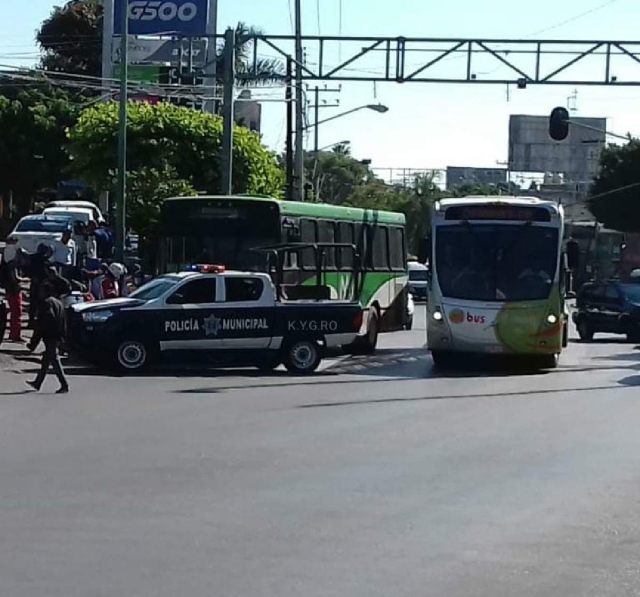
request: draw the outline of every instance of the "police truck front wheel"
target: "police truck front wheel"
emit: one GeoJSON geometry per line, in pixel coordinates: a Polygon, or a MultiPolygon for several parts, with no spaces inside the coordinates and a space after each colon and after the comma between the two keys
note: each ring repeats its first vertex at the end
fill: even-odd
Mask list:
{"type": "Polygon", "coordinates": [[[284,360],[285,366],[289,372],[304,375],[313,373],[319,366],[321,359],[320,345],[316,340],[308,339],[292,341],[285,349],[284,360]]]}
{"type": "Polygon", "coordinates": [[[136,372],[144,370],[151,363],[151,352],[145,343],[136,339],[128,339],[119,343],[116,350],[116,363],[121,370],[129,372],[136,372]]]}

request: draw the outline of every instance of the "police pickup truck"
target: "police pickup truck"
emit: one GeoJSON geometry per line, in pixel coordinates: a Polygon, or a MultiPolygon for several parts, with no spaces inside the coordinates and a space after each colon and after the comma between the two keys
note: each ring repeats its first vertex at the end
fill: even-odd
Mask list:
{"type": "Polygon", "coordinates": [[[113,364],[124,371],[134,372],[141,370],[165,353],[199,355],[220,365],[251,365],[268,371],[282,364],[292,373],[309,374],[316,370],[327,348],[351,344],[357,337],[363,322],[362,309],[358,302],[308,299],[289,301],[282,298],[267,273],[227,271],[221,266],[194,266],[190,271],[159,276],[125,298],[73,305],[69,317],[69,346],[74,353],[97,365],[113,364]]]}

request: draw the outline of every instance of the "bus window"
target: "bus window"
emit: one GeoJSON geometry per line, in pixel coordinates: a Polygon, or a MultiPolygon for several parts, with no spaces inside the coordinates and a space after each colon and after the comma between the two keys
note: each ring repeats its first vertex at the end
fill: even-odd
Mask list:
{"type": "Polygon", "coordinates": [[[391,269],[395,271],[402,271],[406,269],[405,260],[406,253],[404,245],[404,240],[403,229],[395,227],[389,228],[389,253],[391,269]]]}
{"type": "Polygon", "coordinates": [[[369,226],[371,243],[370,243],[373,249],[370,253],[370,257],[369,268],[375,270],[385,270],[389,269],[388,256],[388,251],[387,228],[382,226],[369,226]]]}
{"type": "MultiPolygon", "coordinates": [[[[318,226],[318,242],[325,243],[335,243],[335,226],[334,222],[326,220],[320,220],[317,222],[318,226]]],[[[325,265],[327,269],[335,269],[336,265],[335,252],[335,248],[325,248],[325,265]]]]}
{"type": "MultiPolygon", "coordinates": [[[[307,219],[301,219],[300,227],[301,231],[301,238],[300,242],[305,243],[315,243],[318,241],[317,234],[317,228],[316,221],[307,219]]],[[[301,251],[302,257],[302,269],[315,269],[316,266],[315,261],[315,255],[313,250],[308,249],[301,251]]]]}
{"type": "Polygon", "coordinates": [[[368,266],[370,259],[368,255],[368,251],[369,245],[367,235],[368,225],[357,223],[355,226],[355,242],[357,250],[360,255],[360,260],[362,265],[362,269],[368,269],[368,266]]]}
{"type": "MultiPolygon", "coordinates": [[[[352,223],[346,222],[340,222],[338,225],[339,239],[339,243],[354,244],[354,228],[352,223]]],[[[353,269],[354,265],[354,255],[352,249],[342,249],[339,251],[340,259],[340,269],[347,270],[353,269]]]]}

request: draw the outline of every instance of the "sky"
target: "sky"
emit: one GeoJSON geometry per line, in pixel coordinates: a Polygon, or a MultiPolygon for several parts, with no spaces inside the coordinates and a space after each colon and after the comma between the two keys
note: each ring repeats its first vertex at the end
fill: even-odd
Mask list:
{"type": "MultiPolygon", "coordinates": [[[[494,167],[508,158],[508,123],[510,114],[548,115],[555,106],[566,105],[575,88],[563,86],[529,86],[524,91],[502,85],[344,82],[339,92],[321,94],[328,103],[339,100],[340,106],[321,109],[321,119],[370,103],[382,103],[390,109],[384,115],[364,109],[319,127],[319,146],[349,140],[354,157],[372,160],[372,166],[381,169],[437,169],[453,166],[494,167]]],[[[303,35],[380,36],[519,39],[618,40],[637,40],[637,25],[640,21],[640,3],[634,0],[539,0],[532,2],[504,0],[301,0],[303,35]]],[[[52,9],[51,0],[31,0],[21,3],[4,1],[0,7],[0,64],[32,65],[36,60],[35,30],[52,9]]],[[[640,134],[640,111],[635,108],[640,98],[640,88],[590,86],[577,88],[576,116],[607,117],[610,132],[640,134]]],[[[268,34],[292,34],[291,0],[218,0],[218,32],[242,20],[261,29],[268,34]]],[[[282,152],[285,135],[285,105],[280,100],[263,104],[262,132],[265,145],[282,152]]],[[[640,64],[628,58],[615,61],[611,72],[621,80],[634,78],[640,81],[640,64]]],[[[339,58],[346,59],[364,44],[331,44],[325,49],[326,64],[338,64],[339,58]]],[[[604,57],[597,57],[568,71],[578,76],[604,75],[604,57]]],[[[351,65],[353,72],[379,71],[385,60],[379,52],[351,65]]],[[[437,72],[444,76],[465,72],[465,60],[455,56],[439,65],[437,72]]],[[[475,67],[480,74],[502,68],[494,58],[480,58],[475,67]]],[[[414,53],[407,58],[408,68],[425,62],[424,53],[414,53]]],[[[310,65],[319,60],[316,46],[305,47],[310,65]]],[[[283,98],[281,89],[258,94],[276,100],[283,98]]],[[[260,56],[274,56],[274,52],[261,48],[260,56]]],[[[548,67],[552,69],[554,57],[549,57],[548,67]]],[[[327,86],[334,89],[338,85],[327,81],[327,86]]]]}

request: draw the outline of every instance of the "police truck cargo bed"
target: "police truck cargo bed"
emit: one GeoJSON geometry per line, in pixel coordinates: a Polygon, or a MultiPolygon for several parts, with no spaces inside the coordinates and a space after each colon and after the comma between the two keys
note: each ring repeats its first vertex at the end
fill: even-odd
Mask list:
{"type": "Polygon", "coordinates": [[[70,314],[69,331],[71,349],[80,356],[96,364],[104,365],[113,364],[126,371],[139,371],[166,353],[180,353],[194,359],[202,355],[220,365],[253,365],[268,371],[283,363],[290,372],[302,374],[314,372],[327,348],[350,345],[357,337],[363,322],[362,308],[358,302],[323,299],[286,300],[280,298],[269,275],[265,273],[228,271],[216,266],[198,266],[192,271],[160,276],[125,298],[74,305],[70,314]]]}

